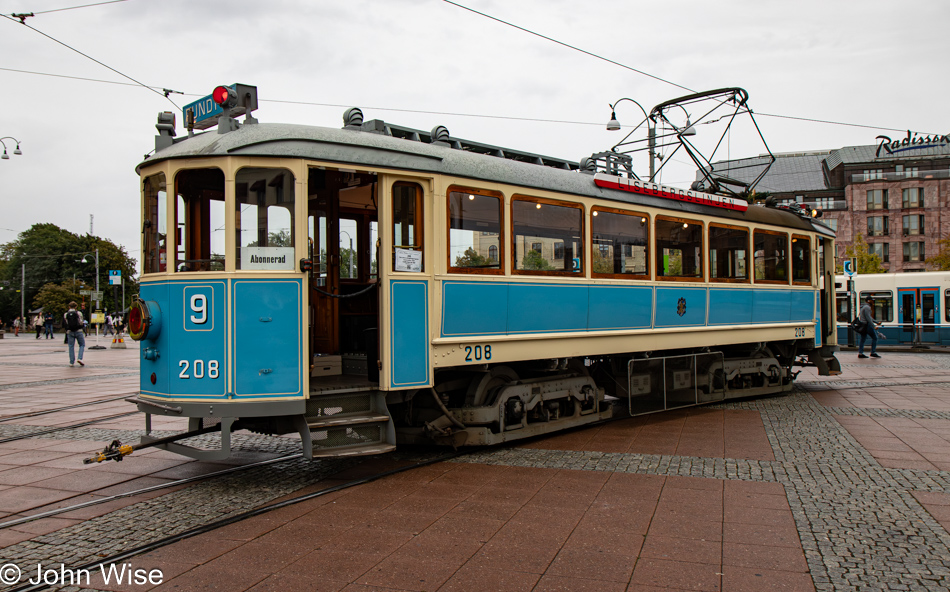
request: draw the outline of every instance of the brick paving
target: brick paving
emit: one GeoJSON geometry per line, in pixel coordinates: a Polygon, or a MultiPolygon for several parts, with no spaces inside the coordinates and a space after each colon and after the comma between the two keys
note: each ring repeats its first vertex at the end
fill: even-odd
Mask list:
{"type": "MultiPolygon", "coordinates": [[[[162,586],[106,584],[94,576],[88,590],[519,590],[657,590],[766,591],[950,590],[950,355],[886,353],[882,360],[856,360],[854,353],[842,353],[843,376],[818,377],[808,370],[800,376],[801,388],[785,396],[735,402],[636,418],[538,440],[509,448],[482,451],[297,504],[186,540],[130,560],[135,567],[163,570],[162,586]]],[[[181,488],[0,531],[1,563],[70,565],[273,500],[326,487],[375,471],[392,459],[308,463],[296,460],[181,488]]],[[[11,516],[116,490],[221,468],[225,463],[197,463],[156,451],[105,467],[76,469],[75,460],[114,436],[134,437],[142,419],[118,420],[0,446],[0,513],[11,516]]],[[[24,355],[0,340],[0,416],[60,405],[67,388],[73,403],[134,387],[134,353],[110,357],[93,378],[50,364],[39,350],[24,355]]],[[[242,435],[237,463],[295,451],[293,440],[242,435]]],[[[0,435],[77,421],[73,416],[0,423],[0,435]]],[[[403,462],[431,453],[404,450],[403,462]]],[[[92,416],[94,407],[76,410],[75,416],[92,416]]]]}

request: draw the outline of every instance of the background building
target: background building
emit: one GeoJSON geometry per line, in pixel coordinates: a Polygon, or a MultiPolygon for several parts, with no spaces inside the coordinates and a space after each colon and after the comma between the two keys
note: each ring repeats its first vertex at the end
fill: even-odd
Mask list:
{"type": "MultiPolygon", "coordinates": [[[[878,254],[888,272],[911,272],[928,270],[925,259],[938,253],[938,241],[950,232],[950,140],[947,136],[923,137],[909,135],[896,141],[883,140],[877,145],[846,147],[834,150],[776,155],[776,161],[755,189],[757,193],[768,192],[780,201],[804,203],[823,212],[821,221],[837,231],[838,258],[844,257],[845,249],[852,244],[859,233],[865,238],[871,252],[878,254]]],[[[717,162],[714,166],[716,172],[730,178],[751,181],[768,161],[763,156],[747,159],[717,162]]]]}

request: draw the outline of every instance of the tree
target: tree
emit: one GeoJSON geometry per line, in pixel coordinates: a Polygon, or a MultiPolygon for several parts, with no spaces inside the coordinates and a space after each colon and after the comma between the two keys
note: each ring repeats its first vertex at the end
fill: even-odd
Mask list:
{"type": "Polygon", "coordinates": [[[490,267],[496,264],[491,259],[480,255],[475,251],[473,247],[468,247],[462,256],[456,256],[455,267],[490,267]]]}
{"type": "Polygon", "coordinates": [[[47,284],[58,284],[75,279],[84,282],[90,289],[96,286],[95,250],[99,249],[99,285],[104,297],[102,303],[104,310],[118,310],[120,306],[108,285],[108,270],[120,270],[125,285],[126,301],[139,290],[135,279],[136,262],[128,255],[123,247],[96,236],[75,234],[49,223],[40,223],[19,234],[16,240],[0,245],[0,291],[0,316],[7,318],[19,315],[21,304],[20,285],[25,284],[24,304],[27,309],[37,307],[34,299],[47,284]],[[24,282],[21,271],[26,271],[24,282]]]}
{"type": "Polygon", "coordinates": [[[862,234],[858,233],[855,238],[852,244],[846,247],[845,252],[845,257],[856,259],[857,274],[870,274],[885,273],[880,256],[869,252],[869,247],[862,234]]]}
{"type": "Polygon", "coordinates": [[[547,260],[543,258],[540,252],[531,249],[526,252],[523,258],[522,264],[522,268],[526,270],[555,270],[556,268],[550,264],[547,260]]]}
{"type": "Polygon", "coordinates": [[[50,283],[43,286],[33,301],[33,306],[36,308],[43,307],[44,313],[51,312],[55,323],[62,318],[65,313],[68,309],[69,302],[73,301],[80,302],[81,298],[78,292],[78,284],[70,280],[59,284],[50,283]]]}
{"type": "Polygon", "coordinates": [[[938,271],[946,271],[950,270],[950,235],[948,235],[938,241],[938,253],[932,257],[926,259],[926,263],[938,271]]]}
{"type": "Polygon", "coordinates": [[[593,272],[598,273],[614,273],[614,268],[613,260],[604,256],[600,249],[596,245],[592,252],[593,260],[593,272]]]}

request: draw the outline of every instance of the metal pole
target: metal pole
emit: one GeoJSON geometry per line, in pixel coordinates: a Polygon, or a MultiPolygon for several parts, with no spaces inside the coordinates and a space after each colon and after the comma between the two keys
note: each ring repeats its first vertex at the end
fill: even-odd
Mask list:
{"type": "MultiPolygon", "coordinates": [[[[96,283],[95,281],[96,289],[96,310],[101,309],[101,296],[99,291],[100,287],[99,280],[99,250],[98,247],[95,251],[96,259],[96,283]]],[[[96,345],[89,348],[90,349],[105,349],[105,347],[99,344],[99,324],[96,324],[96,345]]]]}
{"type": "Polygon", "coordinates": [[[650,121],[648,117],[647,121],[648,125],[648,144],[649,166],[649,176],[650,182],[653,182],[655,171],[655,143],[656,145],[655,127],[650,125],[650,121]]]}
{"type": "Polygon", "coordinates": [[[21,265],[21,308],[20,323],[21,329],[25,329],[25,263],[21,265]]]}

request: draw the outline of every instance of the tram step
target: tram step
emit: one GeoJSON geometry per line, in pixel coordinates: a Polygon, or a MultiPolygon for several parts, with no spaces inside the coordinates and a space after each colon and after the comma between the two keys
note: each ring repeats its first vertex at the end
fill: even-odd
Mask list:
{"type": "Polygon", "coordinates": [[[367,455],[383,454],[395,450],[396,446],[391,444],[379,444],[381,445],[369,446],[343,447],[328,449],[319,449],[315,447],[313,451],[313,457],[318,458],[367,455]]]}
{"type": "Polygon", "coordinates": [[[307,418],[308,425],[312,430],[316,429],[348,425],[346,426],[365,424],[386,422],[390,421],[390,416],[385,414],[361,414],[359,415],[340,415],[325,417],[311,418],[307,418]]]}

